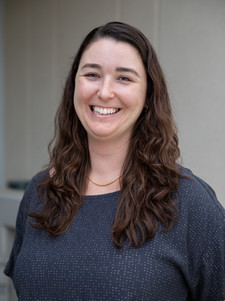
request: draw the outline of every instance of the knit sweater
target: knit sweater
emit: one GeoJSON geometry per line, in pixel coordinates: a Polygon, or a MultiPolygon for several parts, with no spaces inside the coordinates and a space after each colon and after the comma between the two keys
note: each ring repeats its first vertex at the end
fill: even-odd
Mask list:
{"type": "Polygon", "coordinates": [[[225,213],[224,209],[217,199],[212,189],[202,180],[192,174],[190,170],[183,169],[182,173],[191,179],[180,178],[178,191],[179,221],[167,232],[157,231],[153,238],[145,243],[142,248],[129,248],[128,244],[121,250],[117,249],[113,243],[111,231],[120,195],[120,191],[101,195],[85,196],[83,205],[75,217],[69,230],[57,237],[48,237],[43,231],[34,229],[29,224],[29,219],[24,212],[36,210],[38,205],[37,184],[47,175],[46,171],[37,174],[31,181],[26,190],[19,209],[16,226],[16,234],[14,244],[9,261],[5,269],[5,274],[12,278],[18,297],[18,301],[72,301],[76,300],[105,301],[124,301],[128,300],[161,301],[221,301],[225,299],[225,213]]]}

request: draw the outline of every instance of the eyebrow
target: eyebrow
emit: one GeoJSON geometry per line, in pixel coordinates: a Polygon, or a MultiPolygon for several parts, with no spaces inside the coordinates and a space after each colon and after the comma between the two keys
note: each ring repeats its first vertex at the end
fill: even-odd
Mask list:
{"type": "MultiPolygon", "coordinates": [[[[116,68],[116,71],[121,72],[126,72],[131,73],[137,76],[137,77],[141,77],[139,75],[134,69],[125,67],[120,67],[116,68]]],[[[85,68],[89,68],[102,69],[102,67],[98,64],[92,63],[88,63],[84,65],[81,69],[81,70],[85,68]]]]}
{"type": "Polygon", "coordinates": [[[92,63],[88,63],[84,65],[81,69],[81,70],[85,68],[90,68],[101,69],[101,66],[97,64],[92,63]]]}
{"type": "Polygon", "coordinates": [[[138,77],[141,77],[139,75],[134,69],[125,67],[120,67],[116,68],[116,71],[123,72],[125,72],[132,73],[138,77]]]}

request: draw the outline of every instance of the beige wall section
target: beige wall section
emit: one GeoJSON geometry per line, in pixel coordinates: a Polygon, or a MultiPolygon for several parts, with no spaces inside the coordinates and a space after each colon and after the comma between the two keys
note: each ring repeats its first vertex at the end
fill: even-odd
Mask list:
{"type": "Polygon", "coordinates": [[[46,146],[52,134],[52,121],[54,114],[54,103],[52,97],[52,54],[53,50],[52,43],[52,28],[51,5],[50,1],[28,1],[24,0],[18,1],[6,0],[6,78],[5,97],[6,101],[5,105],[6,111],[6,179],[29,179],[32,173],[36,172],[47,159],[46,146]]]}
{"type": "Polygon", "coordinates": [[[225,0],[190,0],[186,1],[182,0],[161,0],[160,15],[160,58],[167,78],[171,93],[171,97],[179,130],[180,144],[184,165],[190,168],[198,175],[207,181],[215,190],[221,202],[225,205],[225,119],[224,115],[225,111],[225,0]]]}
{"type": "Polygon", "coordinates": [[[5,164],[6,168],[5,179],[27,179],[40,170],[48,158],[47,145],[53,133],[53,118],[62,92],[62,88],[73,57],[82,39],[87,32],[94,27],[115,19],[130,23],[144,31],[158,52],[167,78],[172,100],[179,129],[184,165],[190,167],[198,174],[209,182],[217,192],[220,199],[225,205],[225,194],[223,190],[225,162],[224,154],[225,144],[224,134],[225,126],[224,110],[225,88],[224,82],[225,78],[225,0],[97,0],[93,1],[87,0],[80,1],[72,0],[7,0],[5,7],[6,16],[5,21],[5,63],[6,67],[5,80],[5,164]]]}

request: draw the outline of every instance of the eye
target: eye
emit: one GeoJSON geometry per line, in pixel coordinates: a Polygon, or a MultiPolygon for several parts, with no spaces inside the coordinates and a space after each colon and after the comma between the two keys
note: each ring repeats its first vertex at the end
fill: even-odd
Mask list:
{"type": "Polygon", "coordinates": [[[95,73],[91,72],[84,75],[84,76],[88,78],[95,79],[95,78],[99,78],[99,75],[95,73]]]}
{"type": "Polygon", "coordinates": [[[119,79],[120,81],[127,82],[131,82],[132,81],[129,77],[125,76],[120,76],[119,79]]]}

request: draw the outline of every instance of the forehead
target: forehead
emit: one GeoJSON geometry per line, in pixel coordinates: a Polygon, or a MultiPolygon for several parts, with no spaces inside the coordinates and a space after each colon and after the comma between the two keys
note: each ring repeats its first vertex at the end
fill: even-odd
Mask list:
{"type": "Polygon", "coordinates": [[[140,55],[137,49],[133,46],[127,42],[119,41],[109,38],[102,38],[95,41],[90,44],[84,51],[80,61],[80,64],[85,61],[95,62],[102,62],[106,63],[113,62],[121,62],[121,64],[129,64],[131,63],[144,66],[140,55]]]}

